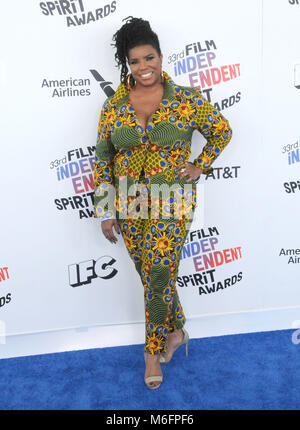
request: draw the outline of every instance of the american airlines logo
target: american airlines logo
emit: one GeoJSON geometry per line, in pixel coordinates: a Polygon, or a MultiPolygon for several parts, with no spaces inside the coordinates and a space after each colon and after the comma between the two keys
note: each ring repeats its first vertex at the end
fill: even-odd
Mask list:
{"type": "Polygon", "coordinates": [[[96,70],[92,69],[90,71],[91,73],[95,79],[95,80],[99,82],[101,88],[104,92],[107,97],[113,96],[115,92],[111,86],[109,86],[113,83],[110,81],[105,81],[105,80],[96,70]]]}
{"type": "MultiPolygon", "coordinates": [[[[41,85],[41,88],[46,92],[49,97],[58,99],[62,99],[72,97],[86,97],[91,95],[91,79],[84,77],[76,77],[78,78],[71,77],[67,78],[65,77],[63,78],[59,78],[53,79],[43,78],[41,85]]],[[[97,70],[91,69],[90,71],[95,80],[99,83],[101,88],[107,97],[112,96],[115,92],[111,86],[112,82],[111,81],[107,81],[101,76],[97,70]]]]}

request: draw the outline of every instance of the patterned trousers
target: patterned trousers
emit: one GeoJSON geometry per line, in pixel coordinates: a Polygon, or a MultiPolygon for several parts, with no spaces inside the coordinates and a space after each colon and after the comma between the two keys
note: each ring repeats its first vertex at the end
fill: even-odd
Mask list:
{"type": "Polygon", "coordinates": [[[145,219],[138,218],[134,219],[128,218],[120,219],[117,211],[117,220],[128,252],[141,279],[144,289],[145,321],[145,351],[154,354],[166,353],[168,334],[176,329],[181,329],[185,323],[185,316],[177,293],[176,282],[181,252],[192,218],[176,219],[172,216],[167,219],[160,217],[154,219],[150,217],[145,219]]]}

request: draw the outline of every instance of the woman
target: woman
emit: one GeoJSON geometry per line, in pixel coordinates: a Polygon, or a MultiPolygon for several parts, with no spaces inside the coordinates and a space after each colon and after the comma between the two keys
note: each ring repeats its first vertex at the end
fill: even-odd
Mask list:
{"type": "Polygon", "coordinates": [[[128,17],[125,24],[113,35],[116,62],[121,68],[121,82],[114,95],[107,98],[102,107],[99,123],[95,162],[95,218],[100,219],[103,233],[107,239],[113,243],[117,241],[114,231],[122,234],[126,247],[144,286],[145,318],[145,383],[151,389],[159,387],[162,381],[161,362],[169,362],[179,345],[185,344],[187,353],[188,335],[184,328],[185,318],[176,289],[176,282],[180,255],[196,206],[196,183],[202,173],[208,174],[213,171],[211,165],[231,139],[232,132],[227,120],[203,98],[200,89],[176,85],[167,73],[162,70],[162,56],[157,36],[151,29],[148,21],[128,17]],[[196,128],[208,140],[202,152],[193,162],[189,162],[192,133],[196,128]],[[161,196],[162,189],[167,192],[161,196]]]}

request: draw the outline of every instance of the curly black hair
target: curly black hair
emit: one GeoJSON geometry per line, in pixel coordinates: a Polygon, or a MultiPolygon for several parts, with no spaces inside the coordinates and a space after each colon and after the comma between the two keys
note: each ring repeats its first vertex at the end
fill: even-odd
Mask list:
{"type": "Polygon", "coordinates": [[[112,36],[114,43],[110,44],[116,48],[115,59],[117,63],[117,67],[121,67],[120,81],[125,81],[125,79],[128,74],[127,60],[129,50],[135,47],[148,44],[155,48],[159,56],[161,53],[160,46],[157,34],[152,30],[148,21],[141,18],[135,18],[130,16],[122,20],[127,22],[112,36]]]}

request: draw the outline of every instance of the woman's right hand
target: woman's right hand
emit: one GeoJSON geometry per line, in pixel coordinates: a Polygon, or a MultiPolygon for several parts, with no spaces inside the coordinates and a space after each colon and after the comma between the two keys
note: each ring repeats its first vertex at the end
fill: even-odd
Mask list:
{"type": "Polygon", "coordinates": [[[120,228],[116,219],[111,219],[103,221],[102,220],[101,225],[102,231],[104,235],[111,243],[115,243],[117,242],[117,238],[115,236],[113,231],[113,227],[118,234],[120,234],[120,228]]]}

